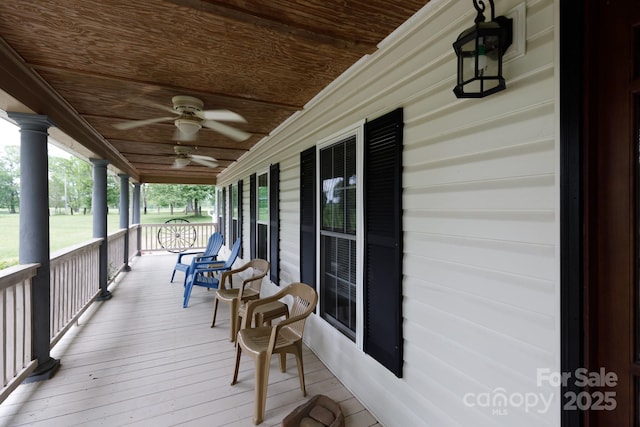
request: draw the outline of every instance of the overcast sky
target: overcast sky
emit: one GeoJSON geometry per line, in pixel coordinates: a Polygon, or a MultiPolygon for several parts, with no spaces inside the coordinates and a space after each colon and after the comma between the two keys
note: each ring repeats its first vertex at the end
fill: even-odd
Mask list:
{"type": "MultiPolygon", "coordinates": [[[[0,116],[0,156],[4,155],[4,147],[12,145],[20,146],[20,135],[19,128],[0,116]]],[[[51,144],[48,144],[48,149],[49,155],[56,157],[62,157],[69,158],[69,154],[51,144]]]]}
{"type": "Polygon", "coordinates": [[[0,147],[4,147],[8,145],[19,145],[20,139],[20,135],[17,127],[6,120],[0,117],[0,147]]]}

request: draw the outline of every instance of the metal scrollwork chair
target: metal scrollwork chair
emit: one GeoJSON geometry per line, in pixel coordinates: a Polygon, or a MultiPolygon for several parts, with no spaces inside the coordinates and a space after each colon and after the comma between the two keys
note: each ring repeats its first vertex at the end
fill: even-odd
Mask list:
{"type": "Polygon", "coordinates": [[[224,273],[221,278],[219,287],[215,297],[214,304],[213,319],[211,327],[215,326],[218,303],[222,302],[230,305],[230,340],[234,341],[239,328],[238,319],[238,310],[240,305],[250,300],[258,299],[260,296],[260,291],[263,279],[266,275],[270,266],[269,262],[263,259],[253,259],[241,267],[224,273]],[[233,287],[233,275],[241,274],[251,268],[251,275],[243,279],[240,287],[236,288],[233,287]]]}
{"type": "Polygon", "coordinates": [[[286,372],[286,353],[293,353],[297,361],[300,387],[306,397],[302,356],[302,338],[306,319],[315,309],[318,299],[318,295],[314,288],[304,283],[297,282],[291,284],[272,296],[247,302],[246,311],[242,327],[237,336],[235,369],[231,385],[236,384],[239,370],[240,359],[243,352],[253,357],[255,361],[255,393],[254,424],[260,424],[263,420],[265,408],[271,355],[279,353],[281,371],[286,372]],[[253,318],[255,309],[261,305],[270,303],[286,297],[291,297],[293,301],[290,307],[290,317],[272,326],[259,326],[255,328],[248,328],[253,318]]]}

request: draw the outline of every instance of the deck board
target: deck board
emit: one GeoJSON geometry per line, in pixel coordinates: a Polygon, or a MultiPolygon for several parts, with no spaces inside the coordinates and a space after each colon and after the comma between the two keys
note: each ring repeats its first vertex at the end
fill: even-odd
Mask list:
{"type": "MultiPolygon", "coordinates": [[[[220,305],[215,328],[210,328],[214,292],[201,288],[194,288],[188,309],[182,309],[182,276],[170,285],[169,279],[176,255],[147,255],[134,259],[131,271],[111,287],[113,297],[109,301],[95,303],[52,351],[52,356],[61,360],[61,368],[52,380],[22,385],[0,406],[0,426],[163,426],[252,426],[254,394],[254,366],[251,358],[243,357],[236,386],[230,386],[234,363],[234,348],[229,339],[229,313],[226,304],[220,305]]],[[[276,357],[272,358],[264,426],[278,426],[286,415],[314,394],[325,394],[340,403],[346,416],[346,424],[351,427],[378,426],[377,421],[331,373],[305,345],[303,353],[307,398],[300,391],[294,357],[288,356],[286,373],[280,373],[276,357]]]]}

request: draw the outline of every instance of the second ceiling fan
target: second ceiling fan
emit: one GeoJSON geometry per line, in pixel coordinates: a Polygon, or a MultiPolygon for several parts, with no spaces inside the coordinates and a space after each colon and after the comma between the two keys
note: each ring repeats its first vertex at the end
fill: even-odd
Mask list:
{"type": "Polygon", "coordinates": [[[172,97],[172,107],[154,103],[147,103],[149,105],[174,114],[179,116],[160,117],[149,119],[128,121],[116,124],[114,127],[120,130],[127,130],[155,123],[173,120],[176,127],[173,139],[180,141],[192,141],[196,139],[197,133],[202,127],[208,128],[237,141],[243,141],[250,137],[250,133],[241,130],[220,122],[225,122],[246,123],[246,120],[240,115],[229,110],[203,110],[204,104],[200,99],[191,96],[179,95],[172,97]]]}
{"type": "Polygon", "coordinates": [[[204,166],[211,168],[215,168],[219,166],[217,160],[213,157],[195,154],[192,154],[192,148],[185,146],[174,146],[175,155],[173,163],[171,167],[177,169],[186,167],[189,163],[193,162],[198,164],[204,166]]]}

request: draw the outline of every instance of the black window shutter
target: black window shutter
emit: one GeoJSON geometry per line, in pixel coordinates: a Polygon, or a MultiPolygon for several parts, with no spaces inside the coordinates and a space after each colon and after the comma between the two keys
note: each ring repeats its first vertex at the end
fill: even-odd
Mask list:
{"type": "Polygon", "coordinates": [[[255,173],[250,176],[250,258],[255,260],[256,256],[256,238],[257,216],[257,178],[255,173]]]}
{"type": "Polygon", "coordinates": [[[274,164],[270,166],[269,177],[269,225],[270,265],[270,278],[273,283],[279,286],[279,206],[279,164],[274,164]]]}
{"type": "Polygon", "coordinates": [[[364,271],[364,297],[365,305],[364,350],[398,377],[402,377],[403,360],[402,267],[403,248],[402,227],[402,157],[403,135],[403,112],[401,108],[365,124],[364,171],[364,226],[365,230],[364,241],[365,260],[364,271]]]}
{"type": "Polygon", "coordinates": [[[316,195],[315,182],[316,184],[316,147],[314,146],[302,152],[300,156],[300,236],[300,281],[310,285],[315,288],[316,284],[316,203],[315,199],[316,195]]]}
{"type": "Polygon", "coordinates": [[[228,241],[228,235],[226,232],[226,188],[222,189],[221,211],[221,224],[219,225],[220,229],[220,231],[225,238],[224,241],[228,241]]]}
{"type": "MultiPolygon", "coordinates": [[[[243,219],[243,211],[242,207],[243,193],[243,180],[239,180],[238,183],[238,222],[237,237],[241,239],[242,243],[243,219]]],[[[244,258],[243,246],[241,242],[239,257],[244,258]]]]}

